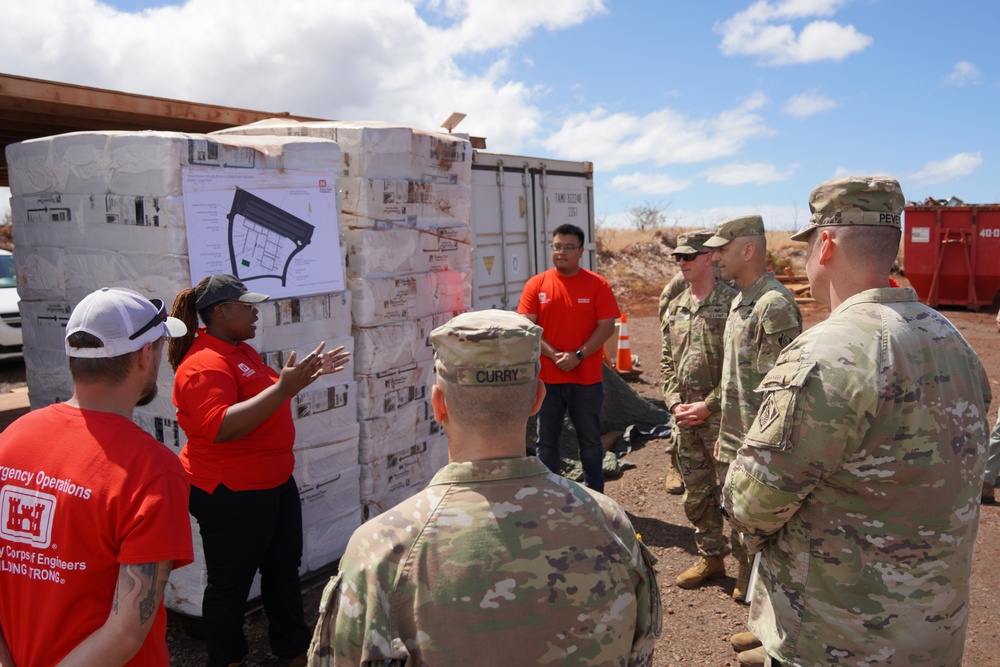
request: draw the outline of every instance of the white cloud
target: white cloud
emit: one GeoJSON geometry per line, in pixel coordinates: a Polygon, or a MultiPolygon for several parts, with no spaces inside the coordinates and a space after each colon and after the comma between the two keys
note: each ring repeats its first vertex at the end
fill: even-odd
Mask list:
{"type": "Polygon", "coordinates": [[[809,117],[821,112],[835,108],[840,106],[837,102],[815,91],[809,91],[791,97],[782,109],[783,113],[799,120],[809,117]]]}
{"type": "Polygon", "coordinates": [[[553,31],[579,24],[597,14],[605,13],[604,0],[518,0],[504,0],[500,2],[483,2],[479,0],[429,0],[426,5],[451,20],[461,21],[452,32],[455,51],[466,52],[487,51],[512,45],[524,40],[538,27],[553,31]]]}
{"type": "Polygon", "coordinates": [[[603,108],[570,115],[564,122],[562,127],[545,141],[545,147],[563,159],[592,160],[598,170],[613,170],[626,165],[651,162],[657,166],[703,162],[736,154],[750,139],[775,134],[755,111],[768,103],[766,96],[758,92],[733,109],[724,111],[709,119],[690,119],[670,109],[662,109],[643,116],[626,113],[609,113],[603,108]]]}
{"type": "Polygon", "coordinates": [[[782,65],[806,63],[828,60],[839,61],[868,47],[873,42],[872,38],[859,32],[853,25],[845,25],[827,20],[817,20],[807,23],[797,35],[790,21],[833,16],[847,0],[758,0],[747,9],[716,25],[715,31],[722,35],[721,49],[724,54],[756,56],[762,65],[782,65]]]}
{"type": "Polygon", "coordinates": [[[920,170],[910,175],[909,180],[919,185],[934,185],[949,182],[967,176],[975,171],[983,162],[982,156],[979,152],[967,153],[955,154],[941,161],[934,161],[926,163],[920,170]]]}
{"type": "Polygon", "coordinates": [[[693,181],[684,179],[677,179],[665,174],[651,174],[636,172],[631,174],[615,176],[610,183],[610,187],[615,190],[626,193],[638,195],[657,196],[669,194],[687,189],[693,181]]]}
{"type": "Polygon", "coordinates": [[[973,63],[966,61],[960,61],[955,64],[953,69],[944,80],[944,85],[954,87],[964,87],[968,85],[977,85],[982,83],[981,75],[977,67],[973,63]]]}
{"type": "Polygon", "coordinates": [[[505,52],[541,29],[553,31],[578,24],[604,11],[604,0],[509,0],[500,4],[466,0],[288,0],[277,5],[269,0],[188,0],[183,4],[124,14],[94,0],[39,0],[4,3],[4,24],[18,29],[6,31],[0,43],[0,62],[8,73],[170,98],[328,118],[389,121],[434,130],[453,110],[469,114],[460,130],[488,138],[491,150],[516,151],[538,133],[542,114],[536,103],[541,91],[509,77],[505,52]],[[469,53],[485,54],[486,65],[475,71],[463,70],[456,61],[469,53]]]}
{"type": "Polygon", "coordinates": [[[705,177],[708,182],[729,186],[733,186],[749,184],[760,185],[788,180],[793,177],[798,164],[793,165],[784,171],[780,170],[774,165],[763,163],[732,163],[718,168],[710,169],[705,172],[705,177]]]}

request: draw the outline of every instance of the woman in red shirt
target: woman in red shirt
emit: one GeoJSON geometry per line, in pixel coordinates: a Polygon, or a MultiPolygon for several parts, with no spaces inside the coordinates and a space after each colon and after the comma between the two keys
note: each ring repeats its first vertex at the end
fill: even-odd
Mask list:
{"type": "Polygon", "coordinates": [[[173,394],[178,420],[189,440],[179,456],[191,480],[190,512],[198,522],[204,548],[208,580],[202,607],[210,667],[242,665],[249,650],[242,628],[246,601],[256,572],[261,571],[262,602],[269,621],[271,652],[291,665],[304,665],[311,632],[304,622],[299,576],[302,548],[301,508],[296,484],[292,477],[294,430],[289,400],[321,375],[341,370],[348,356],[341,348],[323,354],[323,343],[298,363],[294,353],[278,374],[245,341],[255,336],[258,304],[269,297],[251,292],[233,275],[217,274],[180,293],[173,304],[172,315],[188,324],[188,336],[170,341],[168,358],[176,373],[173,394]]]}

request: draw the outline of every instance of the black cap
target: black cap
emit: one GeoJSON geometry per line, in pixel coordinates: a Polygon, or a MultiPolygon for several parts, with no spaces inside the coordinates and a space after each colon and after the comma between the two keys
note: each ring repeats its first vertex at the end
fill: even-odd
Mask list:
{"type": "Polygon", "coordinates": [[[196,299],[195,306],[196,310],[201,311],[223,301],[237,301],[253,303],[257,303],[267,300],[270,296],[258,293],[250,292],[240,280],[231,274],[215,274],[201,287],[195,287],[195,294],[196,299]]]}

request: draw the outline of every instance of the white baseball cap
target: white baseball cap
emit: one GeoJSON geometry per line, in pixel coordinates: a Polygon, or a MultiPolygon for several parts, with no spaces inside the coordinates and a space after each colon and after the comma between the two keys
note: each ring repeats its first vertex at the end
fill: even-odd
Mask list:
{"type": "Polygon", "coordinates": [[[145,345],[164,337],[168,338],[184,336],[187,332],[187,327],[181,320],[167,316],[164,303],[158,299],[149,299],[129,289],[105,287],[86,296],[74,309],[67,324],[65,350],[68,357],[95,358],[111,358],[139,350],[145,345]],[[72,347],[67,339],[76,332],[85,332],[94,336],[104,343],[102,347],[72,347]]]}

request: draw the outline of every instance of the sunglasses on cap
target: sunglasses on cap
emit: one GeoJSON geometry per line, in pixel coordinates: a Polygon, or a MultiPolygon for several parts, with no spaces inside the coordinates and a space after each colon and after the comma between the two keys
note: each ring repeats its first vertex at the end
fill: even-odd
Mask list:
{"type": "Polygon", "coordinates": [[[150,299],[150,302],[157,307],[157,313],[151,320],[136,332],[129,336],[129,340],[135,340],[156,326],[165,323],[168,317],[165,309],[165,305],[161,299],[150,299]]]}

